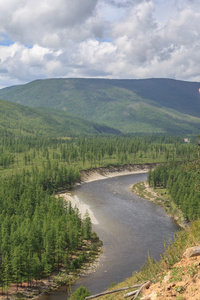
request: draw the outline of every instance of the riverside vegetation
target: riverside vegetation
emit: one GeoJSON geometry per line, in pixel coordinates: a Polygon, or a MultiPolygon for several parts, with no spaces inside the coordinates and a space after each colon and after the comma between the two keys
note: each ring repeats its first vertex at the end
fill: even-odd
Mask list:
{"type": "MultiPolygon", "coordinates": [[[[72,209],[71,205],[64,202],[62,198],[56,197],[55,193],[62,189],[68,189],[81,180],[80,170],[93,168],[119,166],[123,165],[164,162],[171,161],[182,161],[186,159],[194,159],[196,155],[196,147],[192,144],[184,144],[182,138],[168,137],[144,137],[102,136],[74,138],[64,138],[60,139],[34,136],[14,136],[4,132],[0,139],[0,251],[0,285],[3,293],[8,292],[11,283],[16,283],[16,288],[24,282],[29,286],[36,284],[43,278],[47,277],[54,272],[62,271],[66,274],[80,267],[99,246],[98,238],[92,231],[91,221],[87,214],[82,221],[77,209],[72,209]],[[86,247],[92,243],[89,248],[86,247]]],[[[190,211],[189,218],[193,214],[190,211]]]]}
{"type": "MultiPolygon", "coordinates": [[[[155,169],[149,169],[147,183],[139,183],[133,186],[133,192],[158,204],[163,206],[169,214],[175,217],[179,216],[178,220],[184,228],[176,233],[172,242],[168,244],[164,241],[165,249],[165,253],[160,256],[160,261],[156,261],[148,255],[146,261],[139,271],[134,273],[132,277],[117,285],[110,290],[118,290],[126,286],[130,287],[141,282],[151,281],[151,287],[144,292],[143,298],[139,297],[135,299],[177,299],[182,300],[199,299],[200,292],[199,288],[200,278],[200,257],[187,258],[183,256],[187,248],[193,247],[200,244],[200,196],[199,192],[200,180],[199,172],[200,168],[200,159],[198,154],[194,159],[181,163],[173,162],[158,165],[155,169]],[[184,223],[182,222],[181,217],[184,217],[184,223]]],[[[102,296],[97,299],[124,299],[124,292],[120,291],[112,294],[102,296]]]]}

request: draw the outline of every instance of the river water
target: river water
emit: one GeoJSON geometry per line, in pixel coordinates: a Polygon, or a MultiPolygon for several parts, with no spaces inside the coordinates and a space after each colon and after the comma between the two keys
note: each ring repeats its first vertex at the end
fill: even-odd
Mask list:
{"type": "MultiPolygon", "coordinates": [[[[178,230],[178,227],[171,217],[167,216],[163,208],[154,204],[131,193],[130,186],[137,182],[143,181],[147,179],[147,173],[134,174],[116,177],[83,184],[74,188],[73,192],[79,199],[89,206],[98,222],[93,228],[96,232],[103,242],[103,252],[99,260],[100,264],[97,270],[91,274],[80,278],[72,287],[72,291],[83,285],[94,294],[104,291],[107,288],[114,282],[118,283],[131,276],[134,271],[138,270],[144,263],[148,253],[156,259],[159,259],[160,253],[164,252],[163,242],[164,238],[168,241],[173,238],[174,233],[178,230]]],[[[38,298],[41,300],[67,300],[67,292],[65,287],[61,290],[38,298]]]]}

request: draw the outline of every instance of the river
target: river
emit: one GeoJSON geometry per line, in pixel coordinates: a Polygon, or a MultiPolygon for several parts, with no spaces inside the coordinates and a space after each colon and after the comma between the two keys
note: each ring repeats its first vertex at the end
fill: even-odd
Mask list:
{"type": "MultiPolygon", "coordinates": [[[[152,203],[133,194],[130,190],[130,186],[137,182],[143,181],[147,179],[147,173],[134,174],[105,179],[82,184],[74,188],[73,192],[79,199],[89,206],[98,222],[93,228],[96,232],[103,242],[103,253],[99,259],[99,266],[97,270],[91,274],[80,278],[72,287],[72,291],[83,285],[94,294],[104,291],[107,288],[114,282],[118,283],[131,276],[134,271],[138,270],[144,263],[148,253],[156,259],[159,259],[160,253],[164,252],[163,242],[164,238],[168,241],[173,238],[174,233],[178,228],[177,224],[166,214],[163,208],[152,203]]],[[[39,297],[39,300],[67,300],[67,292],[65,287],[59,291],[39,297]]]]}

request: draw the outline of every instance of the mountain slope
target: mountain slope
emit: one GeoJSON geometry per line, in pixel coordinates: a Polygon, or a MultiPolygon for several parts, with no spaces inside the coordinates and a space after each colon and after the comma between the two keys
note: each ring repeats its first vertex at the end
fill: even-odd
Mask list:
{"type": "Polygon", "coordinates": [[[123,131],[125,133],[134,133],[138,132],[143,133],[166,133],[170,134],[174,133],[181,134],[193,133],[197,134],[200,130],[200,106],[199,83],[179,81],[168,79],[119,80],[97,79],[49,79],[47,80],[38,80],[24,85],[11,87],[0,90],[0,97],[6,100],[23,104],[32,107],[46,107],[68,112],[89,120],[105,124],[123,131]]]}
{"type": "Polygon", "coordinates": [[[31,108],[21,105],[0,100],[0,133],[13,134],[36,134],[48,136],[74,136],[82,134],[114,133],[116,134],[120,133],[117,130],[85,120],[79,117],[73,116],[65,112],[56,111],[49,109],[37,109],[31,108]]]}

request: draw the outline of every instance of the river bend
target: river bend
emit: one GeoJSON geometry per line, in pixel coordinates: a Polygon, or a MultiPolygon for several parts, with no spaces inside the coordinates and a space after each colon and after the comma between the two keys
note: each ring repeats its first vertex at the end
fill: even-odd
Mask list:
{"type": "MultiPolygon", "coordinates": [[[[164,252],[163,241],[165,236],[167,241],[170,241],[178,227],[171,217],[167,216],[163,208],[152,203],[133,194],[130,190],[130,185],[147,179],[147,173],[141,173],[105,179],[82,184],[74,188],[73,192],[79,199],[89,206],[98,222],[93,228],[97,233],[103,242],[103,253],[100,257],[100,266],[96,271],[89,275],[82,277],[72,286],[72,291],[82,285],[86,287],[94,294],[104,291],[107,288],[114,282],[118,283],[131,276],[133,272],[139,269],[144,263],[148,253],[155,258],[159,260],[160,254],[164,252]]],[[[55,292],[50,295],[44,295],[38,298],[41,300],[62,300],[67,299],[66,291],[55,292]]]]}

